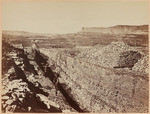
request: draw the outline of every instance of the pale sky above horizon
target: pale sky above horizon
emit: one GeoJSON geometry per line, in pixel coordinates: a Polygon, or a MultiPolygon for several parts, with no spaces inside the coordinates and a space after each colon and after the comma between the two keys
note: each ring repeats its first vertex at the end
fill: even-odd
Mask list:
{"type": "Polygon", "coordinates": [[[58,1],[6,1],[2,3],[2,30],[16,30],[32,32],[37,33],[71,33],[80,31],[83,27],[105,27],[119,25],[141,25],[148,24],[148,2],[144,1],[119,1],[121,2],[109,1],[58,1]]]}

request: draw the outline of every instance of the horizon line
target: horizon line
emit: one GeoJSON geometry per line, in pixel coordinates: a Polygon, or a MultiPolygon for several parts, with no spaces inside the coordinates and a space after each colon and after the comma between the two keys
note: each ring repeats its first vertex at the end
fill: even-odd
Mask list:
{"type": "MultiPolygon", "coordinates": [[[[86,26],[81,27],[80,31],[81,30],[84,28],[109,28],[119,26],[149,26],[149,24],[143,24],[135,25],[131,25],[127,24],[129,25],[125,24],[121,25],[122,24],[118,25],[108,26],[106,27],[102,26],[98,26],[84,27],[86,26]]],[[[77,33],[77,32],[63,33],[45,33],[35,32],[24,30],[12,30],[6,29],[2,29],[2,33],[4,31],[10,31],[14,32],[12,31],[19,32],[25,32],[39,34],[66,34],[77,33]]],[[[78,32],[80,32],[79,30],[78,32]]]]}

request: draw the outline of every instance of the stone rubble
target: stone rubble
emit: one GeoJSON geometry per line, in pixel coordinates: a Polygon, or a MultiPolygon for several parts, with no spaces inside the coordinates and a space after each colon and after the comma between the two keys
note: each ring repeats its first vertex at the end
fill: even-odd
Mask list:
{"type": "MultiPolygon", "coordinates": [[[[38,111],[47,112],[62,112],[62,110],[70,110],[74,112],[74,110],[64,101],[62,100],[64,99],[62,95],[58,92],[58,95],[55,94],[56,90],[55,86],[53,85],[51,81],[43,76],[44,75],[43,71],[40,70],[37,64],[33,61],[34,57],[31,52],[29,56],[30,58],[28,63],[26,56],[22,51],[15,48],[13,48],[8,51],[7,50],[3,51],[3,55],[7,60],[9,59],[13,61],[12,64],[7,63],[7,61],[4,61],[6,66],[6,69],[8,69],[4,74],[2,78],[2,85],[3,89],[2,94],[2,111],[7,113],[8,112],[40,112],[38,111]],[[32,99],[32,103],[30,102],[32,99]],[[32,70],[36,69],[35,70],[35,71],[32,70]],[[34,72],[36,71],[37,73],[34,72]],[[20,74],[23,73],[25,74],[20,74]],[[24,75],[25,77],[22,76],[24,75]]],[[[29,50],[23,50],[26,51],[31,51],[29,50]]],[[[9,46],[6,48],[10,48],[9,46]]]]}

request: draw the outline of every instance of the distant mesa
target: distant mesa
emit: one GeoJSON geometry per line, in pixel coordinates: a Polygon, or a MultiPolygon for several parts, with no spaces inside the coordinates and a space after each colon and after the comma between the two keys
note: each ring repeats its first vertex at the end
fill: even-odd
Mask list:
{"type": "Polygon", "coordinates": [[[106,27],[82,27],[82,30],[79,32],[96,32],[101,33],[116,34],[148,34],[148,25],[143,25],[137,26],[131,25],[133,26],[129,25],[116,25],[118,26],[106,27]]]}
{"type": "MultiPolygon", "coordinates": [[[[148,34],[148,25],[138,25],[140,26],[134,25],[115,25],[117,26],[107,27],[82,27],[82,30],[77,33],[81,33],[92,32],[98,33],[107,34],[148,34]]],[[[32,33],[24,31],[14,31],[4,30],[3,29],[2,34],[19,36],[52,36],[56,34],[52,34],[36,33],[32,33]]]]}

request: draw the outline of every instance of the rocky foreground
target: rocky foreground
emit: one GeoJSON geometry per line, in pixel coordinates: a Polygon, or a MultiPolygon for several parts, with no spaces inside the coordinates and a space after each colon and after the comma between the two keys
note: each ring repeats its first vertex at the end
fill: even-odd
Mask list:
{"type": "Polygon", "coordinates": [[[34,50],[30,47],[22,49],[16,48],[9,44],[3,41],[2,65],[2,71],[3,75],[2,78],[2,111],[5,112],[129,112],[137,112],[141,113],[144,112],[148,112],[148,93],[149,89],[148,84],[149,80],[148,75],[148,55],[143,52],[140,48],[132,47],[122,42],[113,42],[106,46],[97,45],[93,47],[88,48],[83,51],[74,49],[74,51],[64,50],[53,48],[49,49],[41,48],[37,50],[34,50]]]}
{"type": "Polygon", "coordinates": [[[62,93],[58,91],[54,83],[49,79],[52,75],[54,79],[54,72],[53,74],[50,68],[49,69],[50,72],[46,72],[46,70],[44,67],[46,64],[46,60],[44,60],[44,64],[42,58],[41,61],[40,61],[43,67],[42,67],[36,62],[37,58],[37,56],[41,57],[35,53],[33,53],[34,51],[30,49],[22,50],[24,49],[18,49],[5,42],[3,42],[3,56],[2,60],[3,64],[2,71],[3,71],[2,82],[2,89],[3,87],[2,94],[2,112],[69,112],[67,111],[77,112],[73,108],[69,106],[68,102],[66,102],[65,98],[62,94],[62,93]]]}

